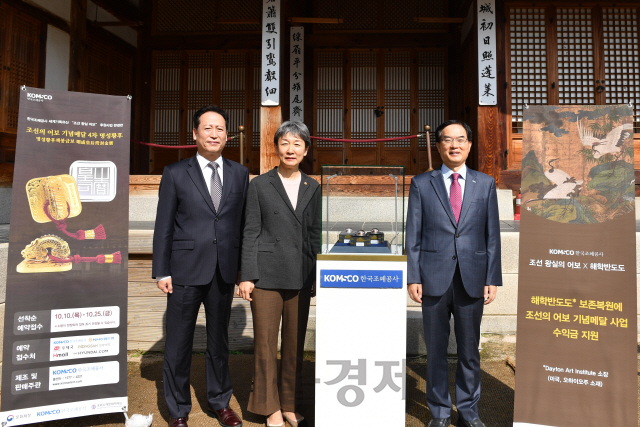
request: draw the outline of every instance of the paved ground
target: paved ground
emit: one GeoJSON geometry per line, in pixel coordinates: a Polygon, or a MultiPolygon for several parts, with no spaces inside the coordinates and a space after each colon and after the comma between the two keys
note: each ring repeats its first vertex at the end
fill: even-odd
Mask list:
{"type": "MultiPolygon", "coordinates": [[[[508,357],[514,358],[515,352],[514,336],[492,336],[483,338],[482,363],[482,389],[483,397],[480,401],[480,415],[488,427],[512,427],[515,376],[513,369],[504,361],[508,357]]],[[[166,427],[168,416],[162,392],[162,354],[152,353],[142,355],[129,353],[128,380],[130,413],[154,414],[153,427],[166,427]]],[[[245,427],[264,427],[264,418],[250,413],[246,411],[253,364],[253,355],[231,355],[230,361],[231,373],[235,391],[231,406],[242,415],[245,427]]],[[[425,385],[424,375],[426,358],[408,360],[407,373],[407,427],[424,427],[430,418],[425,402],[425,385]]],[[[204,376],[204,357],[196,353],[193,357],[192,382],[192,393],[193,407],[189,422],[189,427],[218,427],[220,423],[201,409],[206,407],[204,376]]],[[[124,419],[123,414],[108,414],[39,424],[39,427],[114,427],[123,425],[124,419]]],[[[306,397],[304,407],[300,410],[309,420],[312,427],[314,418],[313,393],[314,363],[310,354],[304,364],[305,388],[309,393],[306,397]]],[[[450,374],[455,370],[455,360],[451,359],[449,364],[450,374]]],[[[453,395],[453,380],[450,385],[453,395]]],[[[453,414],[454,423],[458,414],[453,414]]]]}

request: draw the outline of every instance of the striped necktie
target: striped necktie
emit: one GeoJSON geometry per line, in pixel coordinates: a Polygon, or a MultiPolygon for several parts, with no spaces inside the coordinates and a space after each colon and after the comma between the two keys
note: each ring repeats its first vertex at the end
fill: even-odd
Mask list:
{"type": "Polygon", "coordinates": [[[218,172],[219,164],[213,161],[207,165],[213,169],[210,184],[210,191],[211,197],[214,207],[217,213],[220,202],[222,194],[222,183],[218,172]]]}

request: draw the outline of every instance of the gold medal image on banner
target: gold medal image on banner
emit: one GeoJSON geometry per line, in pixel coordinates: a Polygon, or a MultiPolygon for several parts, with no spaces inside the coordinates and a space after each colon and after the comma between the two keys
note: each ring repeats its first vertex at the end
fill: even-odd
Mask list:
{"type": "Polygon", "coordinates": [[[75,232],[68,232],[66,222],[67,218],[78,216],[82,210],[82,205],[75,177],[65,174],[54,176],[35,178],[27,182],[26,189],[32,218],[37,222],[42,223],[53,222],[59,230],[68,236],[78,240],[106,240],[106,233],[102,224],[92,230],[79,230],[75,232]]]}
{"type": "Polygon", "coordinates": [[[72,269],[72,262],[60,263],[52,261],[49,257],[50,254],[62,259],[69,257],[70,253],[70,249],[68,243],[62,239],[54,235],[46,235],[32,241],[21,253],[24,259],[17,267],[17,273],[39,273],[68,271],[72,269]]]}
{"type": "Polygon", "coordinates": [[[32,217],[37,223],[46,223],[54,220],[59,221],[78,216],[82,209],[79,193],[75,179],[71,175],[65,174],[54,176],[35,178],[27,182],[26,189],[30,209],[32,217]],[[43,208],[47,206],[49,217],[43,208]]]}
{"type": "Polygon", "coordinates": [[[122,258],[120,251],[110,254],[101,254],[94,257],[83,257],[77,254],[71,257],[68,243],[59,237],[54,235],[46,235],[32,241],[21,253],[24,259],[17,267],[17,272],[22,273],[37,273],[66,271],[71,270],[73,263],[89,263],[94,262],[100,264],[121,264],[122,258]]]}

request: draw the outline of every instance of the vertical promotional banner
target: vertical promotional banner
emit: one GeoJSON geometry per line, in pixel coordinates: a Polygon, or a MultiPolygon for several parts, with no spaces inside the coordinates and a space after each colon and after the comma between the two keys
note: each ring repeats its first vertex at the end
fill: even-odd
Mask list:
{"type": "Polygon", "coordinates": [[[262,0],[263,4],[262,35],[262,89],[261,106],[276,106],[280,104],[280,39],[281,30],[280,0],[262,0]]]}
{"type": "Polygon", "coordinates": [[[487,0],[485,1],[479,1],[477,5],[478,31],[478,59],[479,105],[497,105],[496,54],[497,50],[495,4],[495,0],[487,0]]]}
{"type": "Polygon", "coordinates": [[[514,427],[552,426],[573,427],[589,425],[637,426],[637,329],[635,191],[632,110],[626,105],[601,106],[532,106],[525,110],[524,121],[522,175],[522,208],[520,233],[518,308],[518,339],[514,423],[514,427]]]}
{"type": "Polygon", "coordinates": [[[290,31],[291,35],[290,46],[291,46],[290,61],[290,80],[291,84],[290,91],[290,121],[304,121],[304,27],[300,26],[298,27],[291,27],[290,31]]]}
{"type": "Polygon", "coordinates": [[[2,426],[24,425],[51,420],[127,410],[127,291],[129,147],[131,100],[127,97],[56,91],[23,87],[21,91],[13,188],[7,273],[0,422],[2,426]]]}

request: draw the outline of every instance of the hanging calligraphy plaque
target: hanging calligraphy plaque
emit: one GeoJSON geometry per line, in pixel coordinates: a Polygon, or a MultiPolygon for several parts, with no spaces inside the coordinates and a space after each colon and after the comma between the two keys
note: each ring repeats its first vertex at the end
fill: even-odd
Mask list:
{"type": "Polygon", "coordinates": [[[478,37],[478,78],[479,100],[479,105],[497,105],[496,51],[496,35],[495,0],[479,1],[477,5],[478,37]]]}
{"type": "Polygon", "coordinates": [[[262,87],[261,106],[276,106],[280,104],[280,72],[280,43],[281,23],[280,12],[281,14],[280,0],[263,0],[262,39],[262,70],[261,68],[262,87]]]}
{"type": "Polygon", "coordinates": [[[304,121],[304,27],[291,27],[290,32],[290,121],[304,121]]]}

